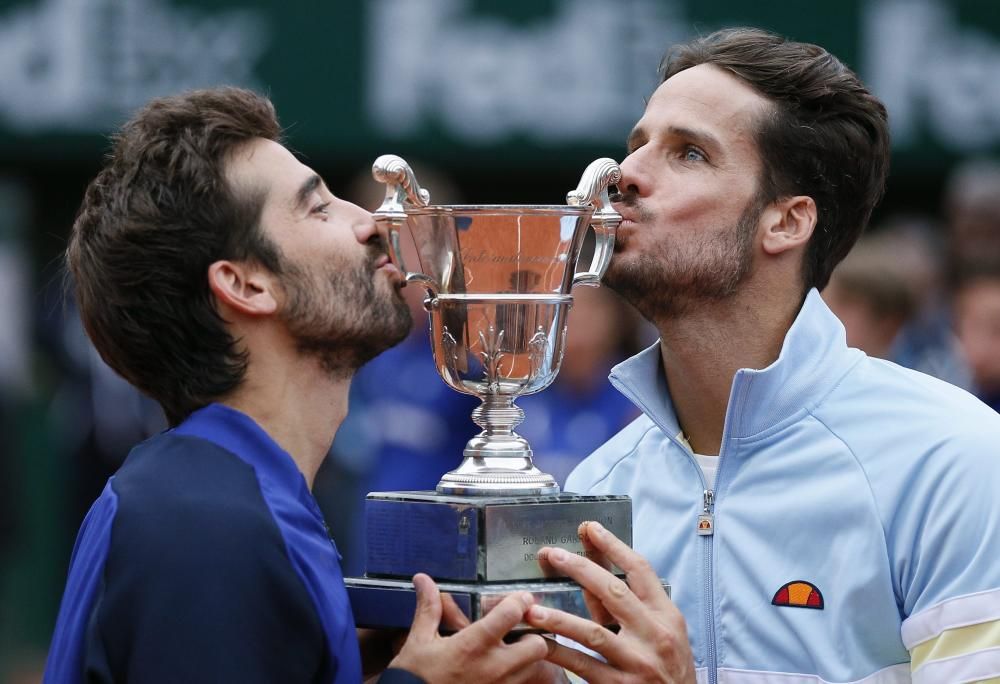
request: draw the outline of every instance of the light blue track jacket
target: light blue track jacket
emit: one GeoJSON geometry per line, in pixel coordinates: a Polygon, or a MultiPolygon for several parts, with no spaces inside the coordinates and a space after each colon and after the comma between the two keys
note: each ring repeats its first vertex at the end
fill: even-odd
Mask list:
{"type": "Polygon", "coordinates": [[[762,684],[911,682],[920,682],[933,684],[978,681],[1000,676],[1000,416],[963,390],[847,347],[844,328],[813,289],[787,335],[778,359],[764,370],[740,369],[733,378],[714,493],[707,497],[704,479],[681,434],[666,384],[658,344],[612,369],[611,381],[645,413],[579,465],[566,482],[568,492],[628,494],[633,497],[634,546],[672,586],[674,600],[686,618],[700,683],[762,684]],[[698,535],[699,515],[711,520],[713,533],[698,535]]]}

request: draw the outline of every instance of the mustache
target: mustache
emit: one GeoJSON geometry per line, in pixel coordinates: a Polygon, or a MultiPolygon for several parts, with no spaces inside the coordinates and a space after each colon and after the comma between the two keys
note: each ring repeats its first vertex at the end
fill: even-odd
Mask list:
{"type": "Polygon", "coordinates": [[[375,236],[369,240],[366,246],[367,255],[366,260],[370,270],[374,270],[378,260],[385,256],[388,256],[388,246],[384,239],[379,236],[375,236]]]}
{"type": "Polygon", "coordinates": [[[622,204],[633,211],[637,218],[641,221],[647,222],[654,219],[654,213],[644,206],[639,197],[636,191],[618,191],[609,195],[610,201],[615,203],[622,204]]]}
{"type": "Polygon", "coordinates": [[[610,193],[609,198],[611,202],[626,204],[626,206],[633,207],[637,206],[638,202],[638,195],[633,191],[622,191],[620,190],[613,193],[610,193]]]}
{"type": "Polygon", "coordinates": [[[630,207],[634,207],[638,198],[634,192],[617,190],[608,195],[608,198],[613,202],[617,202],[630,207]]]}

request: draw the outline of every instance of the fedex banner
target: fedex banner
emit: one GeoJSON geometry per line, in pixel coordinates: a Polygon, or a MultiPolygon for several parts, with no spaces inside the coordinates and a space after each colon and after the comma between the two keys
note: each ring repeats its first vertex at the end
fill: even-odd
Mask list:
{"type": "Polygon", "coordinates": [[[321,3],[299,0],[0,0],[0,158],[27,153],[53,159],[92,156],[109,130],[150,97],[198,87],[232,83],[264,90],[274,99],[294,145],[320,159],[353,158],[387,145],[433,158],[446,150],[501,149],[515,158],[570,150],[620,147],[656,83],[656,65],[668,45],[722,26],[749,24],[824,45],[847,61],[886,103],[890,112],[897,158],[935,167],[953,156],[1000,152],[1000,17],[992,0],[953,2],[946,0],[823,0],[805,5],[788,0],[752,9],[743,2],[696,3],[691,0],[378,0],[321,3]]]}

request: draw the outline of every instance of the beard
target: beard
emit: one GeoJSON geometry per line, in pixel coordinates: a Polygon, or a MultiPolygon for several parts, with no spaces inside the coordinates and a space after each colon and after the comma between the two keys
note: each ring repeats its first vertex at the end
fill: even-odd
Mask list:
{"type": "MultiPolygon", "coordinates": [[[[722,301],[733,296],[752,268],[753,241],[759,219],[767,203],[757,196],[750,200],[733,227],[681,244],[664,238],[634,255],[625,256],[618,250],[625,242],[620,240],[603,281],[631,304],[649,321],[656,322],[678,317],[700,304],[722,301]]],[[[643,209],[634,196],[625,196],[622,201],[636,209],[641,225],[649,226],[656,216],[643,209]]]]}
{"type": "Polygon", "coordinates": [[[349,377],[371,359],[405,339],[412,325],[411,313],[395,284],[390,284],[388,292],[376,286],[376,261],[385,251],[371,243],[365,259],[357,266],[340,259],[321,275],[286,262],[282,265],[283,281],[288,297],[288,305],[284,319],[300,353],[317,358],[325,372],[336,378],[349,377]]]}

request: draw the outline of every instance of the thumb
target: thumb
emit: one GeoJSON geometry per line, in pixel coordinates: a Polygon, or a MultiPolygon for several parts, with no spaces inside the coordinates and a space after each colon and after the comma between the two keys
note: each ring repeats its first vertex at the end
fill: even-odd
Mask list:
{"type": "Polygon", "coordinates": [[[442,606],[440,593],[438,587],[428,575],[419,572],[413,578],[413,582],[416,593],[416,606],[414,618],[411,628],[411,636],[415,636],[422,641],[429,640],[437,634],[442,614],[442,606]]]}

